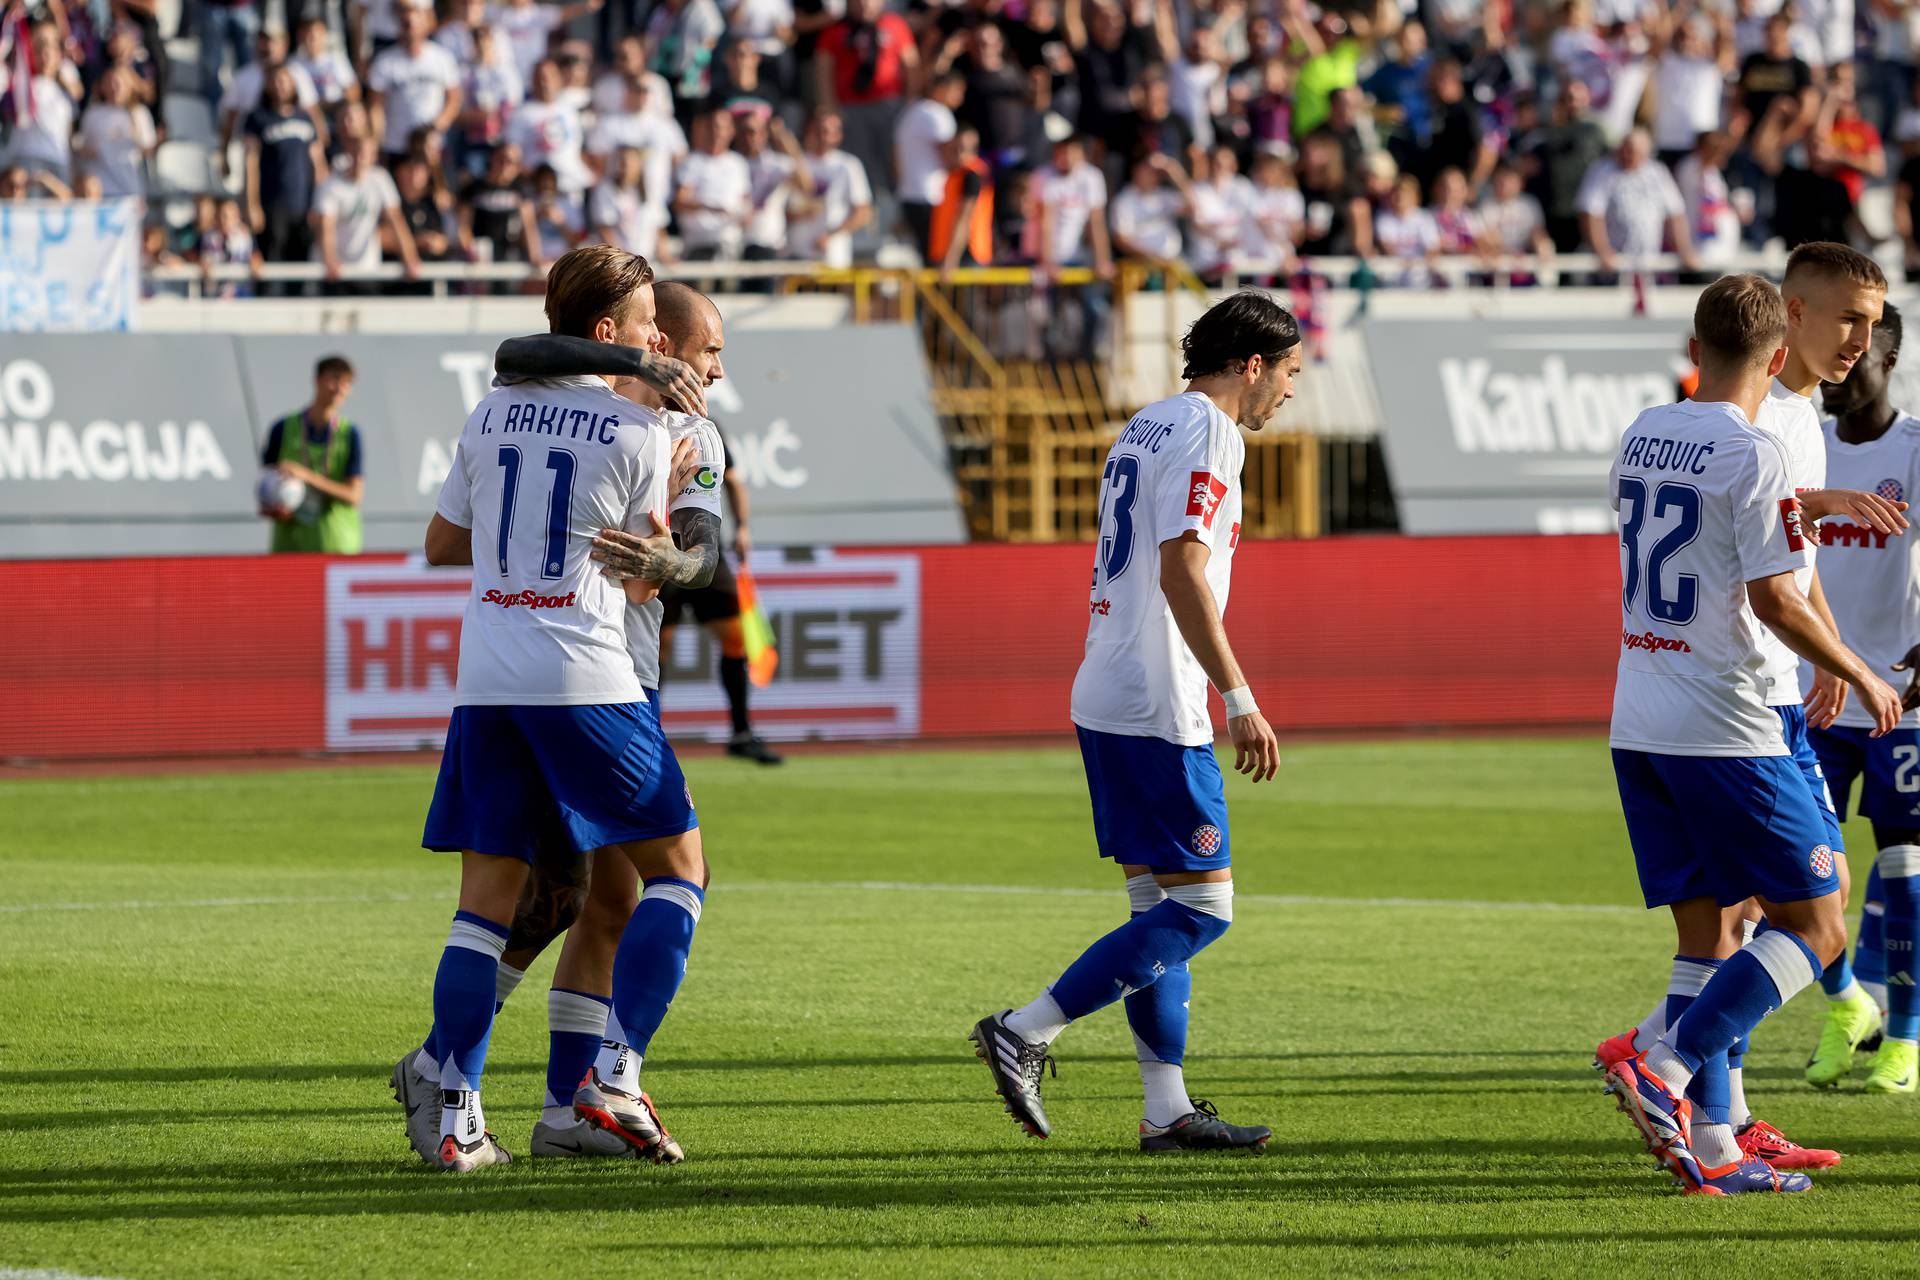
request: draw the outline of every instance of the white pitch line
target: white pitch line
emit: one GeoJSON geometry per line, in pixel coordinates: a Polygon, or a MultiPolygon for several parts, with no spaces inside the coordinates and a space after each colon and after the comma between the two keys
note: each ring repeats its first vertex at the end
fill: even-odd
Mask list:
{"type": "MultiPolygon", "coordinates": [[[[1642,916],[1646,911],[1626,905],[1404,897],[1354,897],[1250,893],[1236,893],[1238,902],[1284,906],[1475,910],[1511,912],[1642,916]]],[[[447,894],[393,894],[385,895],[228,897],[195,899],[36,903],[0,905],[0,915],[101,910],[140,910],[445,902],[447,894]]],[[[723,881],[716,887],[723,892],[863,892],[1117,898],[1117,890],[1093,888],[885,881],[723,881]]]]}
{"type": "Polygon", "coordinates": [[[17,1268],[0,1266],[0,1280],[105,1280],[100,1277],[92,1277],[57,1269],[17,1268]]]}

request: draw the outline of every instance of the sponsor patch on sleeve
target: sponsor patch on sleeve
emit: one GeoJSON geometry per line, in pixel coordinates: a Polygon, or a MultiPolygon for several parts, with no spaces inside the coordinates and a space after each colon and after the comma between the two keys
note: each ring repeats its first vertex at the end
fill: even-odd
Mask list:
{"type": "Polygon", "coordinates": [[[1782,498],[1779,503],[1783,524],[1789,549],[1796,552],[1804,549],[1806,544],[1805,531],[1803,525],[1803,510],[1797,497],[1782,498]]]}
{"type": "Polygon", "coordinates": [[[1219,507],[1228,490],[1227,481],[1204,471],[1192,471],[1190,475],[1187,515],[1201,517],[1204,528],[1211,528],[1219,507]]]}

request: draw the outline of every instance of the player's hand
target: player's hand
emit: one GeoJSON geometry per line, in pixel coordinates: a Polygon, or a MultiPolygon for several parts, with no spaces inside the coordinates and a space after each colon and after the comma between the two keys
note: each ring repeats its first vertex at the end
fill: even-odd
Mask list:
{"type": "Polygon", "coordinates": [[[639,374],[640,380],[663,396],[671,406],[683,411],[705,416],[706,406],[703,383],[688,364],[663,354],[649,353],[643,358],[639,374]]]}
{"type": "Polygon", "coordinates": [[[739,523],[736,527],[733,543],[733,548],[737,557],[743,562],[747,560],[753,550],[753,539],[747,526],[739,523]]]}
{"type": "Polygon", "coordinates": [[[1249,776],[1253,782],[1272,779],[1277,772],[1279,757],[1277,738],[1261,713],[1256,710],[1228,720],[1228,730],[1236,752],[1234,767],[1236,771],[1249,776]]]}
{"type": "Polygon", "coordinates": [[[703,465],[693,438],[689,436],[674,442],[672,453],[672,492],[677,495],[685,491],[692,483],[703,465]]]}
{"type": "Polygon", "coordinates": [[[652,533],[644,535],[603,528],[593,542],[589,557],[603,565],[603,576],[622,582],[636,578],[659,585],[663,583],[674,559],[679,556],[671,531],[658,512],[649,512],[652,533]]]}
{"type": "Polygon", "coordinates": [[[1870,734],[1871,738],[1883,736],[1897,726],[1903,711],[1901,699],[1886,682],[1869,673],[1865,680],[1855,685],[1863,706],[1877,723],[1875,729],[1870,734]]]}
{"type": "Polygon", "coordinates": [[[281,475],[287,478],[299,480],[303,483],[309,483],[318,478],[316,472],[301,464],[288,461],[284,461],[277,464],[277,469],[281,475]]]}
{"type": "Polygon", "coordinates": [[[1843,489],[1805,490],[1798,495],[1804,515],[1810,520],[1817,520],[1831,516],[1843,516],[1878,533],[1896,536],[1909,528],[1909,522],[1902,513],[1909,507],[1905,501],[1891,501],[1875,493],[1843,489]]]}
{"type": "Polygon", "coordinates": [[[1817,729],[1826,729],[1832,725],[1844,707],[1850,689],[1845,681],[1822,669],[1816,668],[1811,687],[1802,702],[1809,727],[1817,729]]]}
{"type": "Polygon", "coordinates": [[[1920,645],[1916,645],[1898,662],[1893,665],[1893,670],[1909,672],[1909,679],[1902,697],[1902,710],[1907,712],[1920,706],[1920,645]]]}

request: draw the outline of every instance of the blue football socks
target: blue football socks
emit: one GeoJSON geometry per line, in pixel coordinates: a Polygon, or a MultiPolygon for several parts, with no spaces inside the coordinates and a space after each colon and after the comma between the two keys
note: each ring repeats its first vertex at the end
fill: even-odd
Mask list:
{"type": "Polygon", "coordinates": [[[617,1025],[620,1035],[603,1040],[598,1061],[604,1065],[600,1073],[604,1080],[614,1076],[614,1061],[623,1049],[630,1049],[635,1060],[644,1056],[684,977],[693,938],[705,899],[700,885],[674,876],[645,879],[640,900],[624,931],[614,962],[611,1030],[617,1025]]]}

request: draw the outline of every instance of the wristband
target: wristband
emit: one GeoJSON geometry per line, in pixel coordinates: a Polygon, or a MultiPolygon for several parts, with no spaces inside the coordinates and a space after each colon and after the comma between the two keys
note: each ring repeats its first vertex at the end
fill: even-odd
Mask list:
{"type": "Polygon", "coordinates": [[[1259,709],[1248,685],[1242,685],[1233,689],[1221,692],[1227,718],[1231,719],[1253,713],[1259,709]]]}

